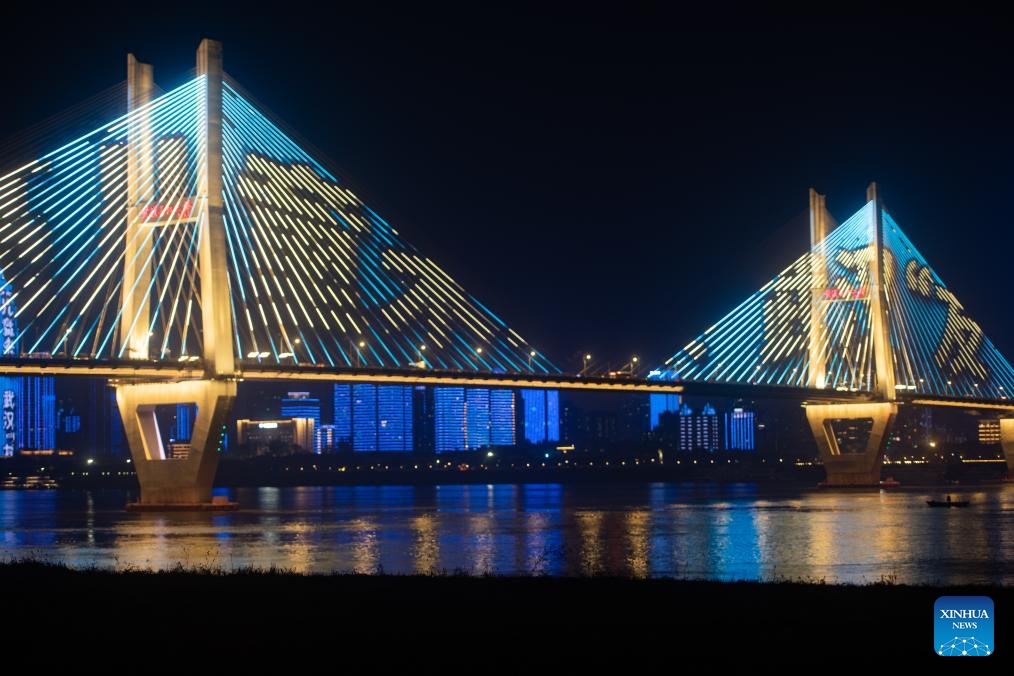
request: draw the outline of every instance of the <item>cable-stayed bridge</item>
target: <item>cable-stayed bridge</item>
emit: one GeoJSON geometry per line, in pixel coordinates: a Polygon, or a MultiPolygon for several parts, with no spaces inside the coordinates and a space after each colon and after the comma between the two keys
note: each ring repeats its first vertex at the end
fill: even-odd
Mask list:
{"type": "MultiPolygon", "coordinates": [[[[916,248],[884,206],[875,184],[869,185],[866,205],[835,228],[823,195],[810,191],[811,249],[695,340],[679,351],[649,376],[652,380],[745,387],[784,387],[805,390],[806,413],[831,485],[874,485],[879,481],[883,452],[900,403],[1014,410],[1014,370],[916,248]],[[838,441],[843,429],[865,420],[870,426],[863,453],[845,453],[838,441]],[[839,400],[843,396],[854,396],[853,402],[839,400]]],[[[1014,420],[1001,419],[1001,433],[1009,467],[1014,451],[1014,420]]]]}
{"type": "MultiPolygon", "coordinates": [[[[151,67],[128,56],[127,114],[0,177],[0,317],[4,318],[0,373],[87,375],[112,378],[145,505],[198,504],[208,502],[225,426],[241,379],[515,386],[799,398],[805,403],[831,483],[870,483],[878,480],[884,441],[900,402],[1013,407],[1006,398],[1014,383],[1010,368],[882,207],[874,187],[865,208],[833,230],[821,196],[811,193],[812,250],[647,378],[603,378],[568,375],[420,252],[260,109],[223,69],[221,44],[205,39],[198,48],[196,77],[171,91],[157,94],[151,67]],[[198,405],[189,458],[167,462],[154,409],[175,402],[198,405]],[[872,418],[870,442],[865,454],[842,454],[835,440],[834,422],[858,418],[872,418]]],[[[1004,421],[1004,440],[1014,436],[1004,421]]]]}

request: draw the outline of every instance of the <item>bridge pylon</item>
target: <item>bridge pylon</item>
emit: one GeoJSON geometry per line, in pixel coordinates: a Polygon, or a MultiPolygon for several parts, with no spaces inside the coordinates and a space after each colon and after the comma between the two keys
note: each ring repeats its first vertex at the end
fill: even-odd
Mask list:
{"type": "MultiPolygon", "coordinates": [[[[212,506],[211,490],[222,447],[226,424],[236,397],[237,386],[231,328],[232,307],[228,283],[227,257],[222,192],[222,48],[220,42],[204,39],[197,50],[197,74],[204,77],[202,132],[204,160],[193,201],[200,241],[199,268],[201,300],[204,378],[173,382],[121,383],[115,384],[117,402],[140,487],[140,500],[129,507],[141,509],[207,508],[212,506]],[[164,446],[156,412],[158,406],[193,403],[198,410],[186,458],[170,457],[164,446]]],[[[134,173],[128,176],[128,199],[124,279],[142,281],[129,290],[124,285],[121,333],[128,359],[148,359],[149,292],[147,281],[151,276],[152,223],[146,222],[142,205],[151,203],[160,188],[151,163],[152,147],[147,112],[140,113],[129,132],[128,148],[134,173]]],[[[128,106],[131,112],[144,108],[151,101],[152,67],[137,63],[132,54],[128,58],[128,106]]]]}
{"type": "MultiPolygon", "coordinates": [[[[872,334],[873,361],[876,378],[875,394],[879,401],[856,403],[807,403],[805,411],[826,475],[825,486],[878,486],[881,480],[881,472],[888,438],[898,411],[887,311],[886,287],[884,281],[884,260],[882,206],[876,184],[872,182],[867,190],[867,201],[872,202],[873,214],[869,221],[869,327],[872,334]],[[857,421],[868,421],[870,434],[861,448],[841,448],[835,426],[856,425],[857,421]]],[[[824,196],[810,190],[811,275],[812,279],[809,348],[810,352],[808,385],[815,389],[824,389],[829,333],[825,321],[824,296],[828,279],[825,240],[829,233],[824,196]]]]}
{"type": "Polygon", "coordinates": [[[1014,417],[1002,417],[999,419],[1000,425],[1000,429],[1001,443],[1007,466],[1006,479],[1010,480],[1014,480],[1014,417]]]}

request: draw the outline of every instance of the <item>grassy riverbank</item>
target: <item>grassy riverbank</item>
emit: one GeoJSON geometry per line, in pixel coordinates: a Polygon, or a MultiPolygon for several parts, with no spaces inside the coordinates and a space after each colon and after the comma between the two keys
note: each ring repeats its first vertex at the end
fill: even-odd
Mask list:
{"type": "MultiPolygon", "coordinates": [[[[941,595],[990,595],[1003,618],[1014,606],[1012,589],[992,587],[928,587],[896,585],[885,579],[866,585],[840,585],[809,581],[719,583],[662,579],[514,577],[456,575],[302,575],[279,571],[226,571],[210,568],[140,571],[75,570],[63,566],[29,561],[0,564],[0,587],[10,619],[4,632],[22,642],[49,641],[53,635],[37,630],[51,625],[74,629],[64,637],[85,645],[127,630],[157,637],[189,637],[190,649],[239,642],[271,651],[297,648],[312,655],[354,636],[390,637],[394,643],[408,637],[433,636],[454,645],[482,638],[495,644],[520,631],[535,645],[547,642],[564,650],[572,636],[608,641],[594,648],[611,652],[637,638],[657,652],[660,639],[678,654],[735,650],[814,651],[849,661],[854,657],[931,658],[933,603],[941,595]]],[[[1014,653],[1014,643],[998,647],[997,658],[1014,653]]]]}

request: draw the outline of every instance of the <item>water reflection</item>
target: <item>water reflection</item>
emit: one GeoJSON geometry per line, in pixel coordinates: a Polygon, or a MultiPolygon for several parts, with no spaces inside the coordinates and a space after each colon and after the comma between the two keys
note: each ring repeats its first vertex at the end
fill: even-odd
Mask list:
{"type": "Polygon", "coordinates": [[[924,500],[939,496],[912,489],[863,492],[770,492],[751,485],[681,484],[619,485],[486,485],[258,488],[225,491],[244,508],[229,514],[125,513],[125,492],[0,491],[0,559],[32,557],[73,565],[133,569],[277,567],[301,572],[424,573],[659,576],[732,580],[797,580],[869,583],[883,580],[911,584],[1014,584],[1014,485],[963,489],[972,506],[958,510],[928,509],[924,500]]]}

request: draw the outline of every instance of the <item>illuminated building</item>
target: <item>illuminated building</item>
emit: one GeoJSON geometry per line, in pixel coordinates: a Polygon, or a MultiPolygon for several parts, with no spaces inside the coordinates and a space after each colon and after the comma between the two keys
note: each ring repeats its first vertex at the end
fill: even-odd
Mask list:
{"type": "Polygon", "coordinates": [[[351,444],[352,436],[352,386],[348,384],[335,384],[333,390],[334,395],[333,404],[333,419],[335,446],[343,444],[351,444]]]}
{"type": "MultiPolygon", "coordinates": [[[[0,431],[2,438],[0,457],[10,457],[20,450],[51,450],[55,448],[56,425],[56,401],[53,376],[1,376],[0,381],[0,431]]],[[[19,355],[17,313],[10,284],[0,274],[0,333],[2,337],[2,355],[19,355]]]]}
{"type": "Polygon", "coordinates": [[[55,448],[56,422],[56,399],[54,389],[54,380],[52,376],[0,376],[0,397],[2,397],[2,421],[3,443],[0,456],[9,457],[21,450],[50,450],[55,448]]]}
{"type": "Polygon", "coordinates": [[[989,445],[1000,444],[1001,438],[1000,421],[997,419],[983,419],[978,422],[978,442],[982,445],[989,445]]]}
{"type": "Polygon", "coordinates": [[[435,449],[437,453],[465,450],[467,446],[465,426],[465,400],[464,387],[434,387],[433,392],[434,426],[435,449]]]}
{"type": "Polygon", "coordinates": [[[330,431],[333,447],[350,445],[355,452],[383,451],[392,452],[408,452],[413,450],[413,387],[400,385],[377,385],[370,383],[357,383],[353,385],[339,384],[334,385],[334,416],[333,427],[330,431]]]}
{"type": "Polygon", "coordinates": [[[693,448],[693,411],[687,404],[683,404],[679,410],[679,451],[691,451],[693,448]]]}
{"type": "Polygon", "coordinates": [[[328,452],[333,452],[338,446],[334,425],[323,424],[319,427],[315,428],[315,446],[321,453],[328,452]]]}
{"type": "MultiPolygon", "coordinates": [[[[315,429],[321,425],[320,400],[310,396],[310,392],[288,392],[286,398],[281,399],[280,408],[280,417],[284,419],[297,418],[308,418],[313,420],[315,429]]],[[[316,445],[312,446],[315,453],[320,453],[320,448],[316,445]]]]}
{"type": "Polygon", "coordinates": [[[313,452],[315,438],[313,418],[291,418],[293,419],[263,421],[244,419],[237,420],[237,444],[249,446],[256,454],[262,454],[270,449],[273,444],[291,448],[296,447],[305,451],[313,452]]]}
{"type": "Polygon", "coordinates": [[[62,430],[65,434],[71,434],[79,432],[81,428],[81,417],[77,414],[69,414],[64,416],[62,430]]]}
{"type": "Polygon", "coordinates": [[[709,404],[705,404],[700,413],[696,415],[686,403],[679,408],[679,427],[680,431],[679,450],[684,451],[717,451],[719,447],[718,417],[714,408],[709,404]]]}
{"type": "Polygon", "coordinates": [[[397,385],[379,385],[377,389],[376,405],[377,435],[376,450],[381,451],[410,452],[413,448],[412,421],[413,423],[412,407],[413,399],[411,386],[397,385]]]}
{"type": "Polygon", "coordinates": [[[465,394],[465,410],[466,448],[472,449],[490,446],[490,422],[489,389],[469,388],[465,394]]]}
{"type": "Polygon", "coordinates": [[[557,442],[560,438],[560,425],[559,394],[558,390],[534,389],[520,389],[522,403],[524,439],[531,443],[557,442]]]}
{"type": "Polygon", "coordinates": [[[494,446],[509,446],[514,444],[515,416],[514,394],[513,390],[480,388],[434,387],[433,393],[434,427],[435,447],[437,452],[472,450],[494,446]]]}
{"type": "Polygon", "coordinates": [[[352,385],[352,443],[354,451],[377,451],[377,429],[378,425],[377,416],[377,385],[365,383],[352,385]]]}
{"type": "Polygon", "coordinates": [[[651,393],[649,396],[649,430],[655,430],[659,424],[659,417],[662,413],[671,412],[678,412],[681,404],[681,398],[679,394],[663,393],[651,393]]]}
{"type": "Polygon", "coordinates": [[[733,408],[733,411],[724,413],[725,425],[725,450],[755,450],[755,413],[741,408],[733,408]]]}
{"type": "Polygon", "coordinates": [[[178,443],[189,442],[191,438],[194,422],[196,415],[196,406],[193,404],[184,404],[176,404],[172,440],[178,443]]]}
{"type": "Polygon", "coordinates": [[[515,430],[516,424],[514,390],[494,389],[490,391],[490,441],[492,446],[513,446],[515,442],[515,430]]]}

